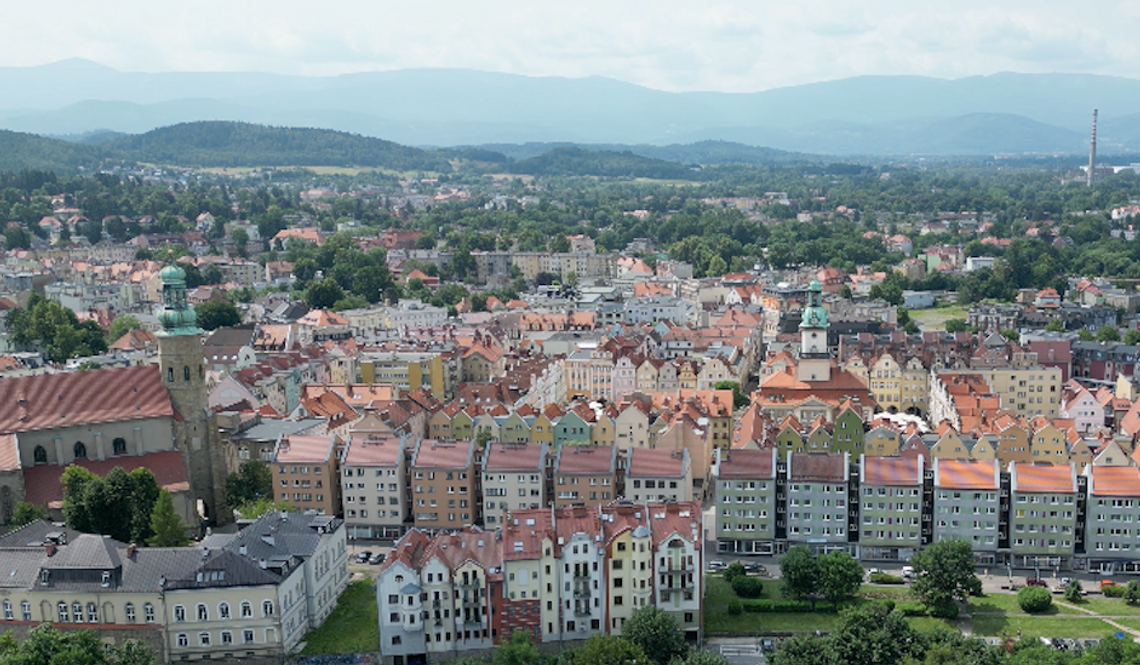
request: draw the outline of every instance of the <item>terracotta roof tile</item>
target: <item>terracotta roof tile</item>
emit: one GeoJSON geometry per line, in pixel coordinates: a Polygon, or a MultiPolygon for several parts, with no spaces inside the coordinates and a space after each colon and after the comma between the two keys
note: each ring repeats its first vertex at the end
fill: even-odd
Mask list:
{"type": "Polygon", "coordinates": [[[412,467],[418,469],[467,469],[472,465],[474,443],[470,441],[442,441],[430,439],[424,439],[418,445],[412,460],[412,467]]]}
{"type": "Polygon", "coordinates": [[[775,478],[775,465],[773,449],[750,450],[746,449],[735,449],[726,452],[724,457],[720,460],[718,468],[718,477],[723,478],[762,479],[775,478]]]}
{"type": "Polygon", "coordinates": [[[491,443],[487,445],[484,467],[485,471],[514,471],[537,472],[542,470],[545,462],[546,454],[546,444],[541,442],[529,443],[491,443]]]}
{"type": "Polygon", "coordinates": [[[554,474],[573,475],[591,475],[610,474],[614,472],[616,461],[616,448],[612,446],[581,446],[563,445],[559,450],[554,469],[554,474]]]}
{"type": "Polygon", "coordinates": [[[60,428],[174,415],[174,409],[157,365],[145,366],[0,379],[0,403],[6,407],[0,411],[0,432],[7,433],[60,428]]]}
{"type": "MultiPolygon", "coordinates": [[[[129,473],[137,468],[147,468],[154,474],[159,486],[172,492],[189,491],[188,479],[180,451],[172,450],[133,456],[116,456],[101,460],[78,460],[75,464],[83,467],[102,477],[118,466],[129,473]]],[[[52,506],[62,501],[62,488],[60,481],[66,466],[40,464],[24,469],[25,500],[35,505],[52,506]]],[[[85,373],[96,374],[105,370],[85,373]]]]}
{"type": "Polygon", "coordinates": [[[1140,497],[1140,468],[1130,466],[1124,467],[1092,466],[1091,494],[1097,496],[1140,497]]]}
{"type": "Polygon", "coordinates": [[[843,482],[847,480],[847,466],[844,454],[828,454],[792,453],[789,471],[789,479],[797,481],[828,482],[843,482]]]}
{"type": "Polygon", "coordinates": [[[274,463],[304,463],[321,464],[329,462],[334,454],[336,437],[331,435],[295,435],[287,437],[283,437],[275,452],[274,463]]]}
{"type": "Polygon", "coordinates": [[[670,478],[683,478],[688,465],[687,452],[684,448],[678,450],[662,449],[634,448],[630,450],[627,477],[670,478]]]}
{"type": "Polygon", "coordinates": [[[1011,463],[1011,469],[1014,480],[1013,490],[1019,492],[1047,492],[1054,493],[1075,492],[1075,480],[1072,467],[1068,464],[1061,465],[1043,464],[1023,464],[1011,463]]]}
{"type": "Polygon", "coordinates": [[[904,486],[915,486],[922,483],[919,458],[915,457],[906,458],[866,456],[863,461],[863,483],[869,485],[904,486]]]}
{"type": "Polygon", "coordinates": [[[401,439],[392,437],[384,438],[353,436],[349,440],[345,451],[343,465],[348,466],[372,466],[393,467],[403,461],[403,448],[401,439]]]}
{"type": "Polygon", "coordinates": [[[938,487],[950,489],[998,489],[998,484],[996,474],[996,462],[991,460],[956,460],[940,459],[935,461],[936,469],[936,483],[938,487]]]}

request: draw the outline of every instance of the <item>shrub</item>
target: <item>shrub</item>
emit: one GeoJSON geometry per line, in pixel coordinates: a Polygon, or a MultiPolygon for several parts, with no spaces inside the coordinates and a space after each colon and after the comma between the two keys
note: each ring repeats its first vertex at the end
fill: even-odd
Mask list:
{"type": "Polygon", "coordinates": [[[959,616],[959,609],[957,605],[953,603],[949,603],[936,606],[930,608],[929,611],[930,616],[938,618],[955,619],[959,616]]]}
{"type": "Polygon", "coordinates": [[[731,583],[740,578],[744,578],[747,574],[747,573],[742,563],[734,562],[727,567],[723,573],[725,580],[731,583]]]}
{"type": "Polygon", "coordinates": [[[889,599],[878,602],[886,609],[888,614],[896,609],[898,606],[894,600],[889,599]]]}
{"type": "Polygon", "coordinates": [[[728,611],[729,615],[735,616],[740,615],[743,611],[743,609],[740,602],[736,600],[731,600],[728,605],[728,611]]]}
{"type": "Polygon", "coordinates": [[[1102,587],[1101,590],[1106,597],[1124,597],[1127,587],[1123,585],[1109,585],[1102,587]]]}
{"type": "Polygon", "coordinates": [[[733,591],[742,598],[759,598],[763,595],[764,589],[763,583],[760,579],[752,578],[745,576],[740,576],[732,579],[731,584],[733,591]]]}
{"type": "Polygon", "coordinates": [[[878,572],[870,575],[869,580],[871,584],[897,585],[901,585],[905,583],[905,581],[902,577],[891,575],[887,573],[878,572]]]}
{"type": "Polygon", "coordinates": [[[1024,587],[1017,592],[1017,601],[1022,610],[1032,614],[1046,612],[1052,605],[1052,597],[1047,589],[1040,587],[1024,587]]]}
{"type": "MultiPolygon", "coordinates": [[[[765,600],[740,601],[743,609],[746,613],[766,613],[770,612],[793,613],[809,613],[813,611],[811,603],[807,601],[783,600],[765,600]]],[[[833,606],[822,603],[816,606],[815,611],[833,613],[837,610],[833,606]]]]}

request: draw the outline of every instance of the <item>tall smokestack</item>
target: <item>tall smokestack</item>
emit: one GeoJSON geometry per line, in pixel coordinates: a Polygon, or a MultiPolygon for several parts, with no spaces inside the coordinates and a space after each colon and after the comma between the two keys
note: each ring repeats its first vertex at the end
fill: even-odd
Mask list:
{"type": "Polygon", "coordinates": [[[1097,124],[1097,117],[1098,111],[1094,108],[1092,123],[1090,147],[1089,160],[1086,183],[1090,188],[1092,185],[1095,167],[1097,138],[1096,140],[1097,124]]]}

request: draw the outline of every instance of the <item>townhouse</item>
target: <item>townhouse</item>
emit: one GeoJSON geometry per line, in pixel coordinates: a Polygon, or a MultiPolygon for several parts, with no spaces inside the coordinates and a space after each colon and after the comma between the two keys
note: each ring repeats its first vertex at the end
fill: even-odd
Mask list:
{"type": "Polygon", "coordinates": [[[271,469],[276,496],[282,501],[303,510],[312,510],[324,515],[338,515],[342,505],[340,495],[338,438],[333,434],[321,435],[294,434],[280,436],[275,449],[271,469]]]}
{"type": "Polygon", "coordinates": [[[553,468],[554,506],[560,508],[576,504],[595,506],[609,503],[618,496],[617,469],[617,448],[613,446],[586,446],[562,446],[557,450],[553,468]]]}
{"type": "Polygon", "coordinates": [[[343,498],[343,513],[349,535],[354,539],[395,538],[403,533],[405,517],[408,513],[405,489],[407,484],[405,458],[406,440],[402,438],[355,435],[350,437],[342,455],[341,464],[341,494],[343,498]]]}
{"type": "Polygon", "coordinates": [[[625,498],[635,503],[654,501],[692,501],[692,472],[687,449],[677,450],[641,448],[630,449],[625,474],[625,498]]]}
{"type": "Polygon", "coordinates": [[[773,555],[777,550],[776,518],[778,507],[776,496],[777,449],[771,448],[761,450],[735,449],[719,452],[714,469],[716,504],[716,533],[718,553],[773,555]]]}
{"type": "Polygon", "coordinates": [[[546,482],[547,443],[509,442],[494,442],[486,446],[482,468],[482,508],[484,524],[489,528],[494,528],[502,524],[506,511],[547,507],[546,482]]]}
{"type": "Polygon", "coordinates": [[[924,461],[922,457],[912,458],[863,456],[860,461],[860,526],[859,541],[861,557],[866,560],[909,560],[924,542],[922,538],[924,461]]]}
{"type": "Polygon", "coordinates": [[[457,529],[481,522],[480,507],[475,459],[475,442],[468,440],[456,440],[446,441],[423,439],[415,448],[409,466],[413,518],[416,527],[424,530],[457,529]]]}

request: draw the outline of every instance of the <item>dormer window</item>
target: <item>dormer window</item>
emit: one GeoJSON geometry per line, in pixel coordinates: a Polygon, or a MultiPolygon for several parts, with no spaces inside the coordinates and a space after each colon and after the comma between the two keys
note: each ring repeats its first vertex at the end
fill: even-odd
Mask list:
{"type": "Polygon", "coordinates": [[[109,587],[111,583],[112,575],[110,571],[103,571],[101,579],[101,585],[104,587],[109,587]]]}

